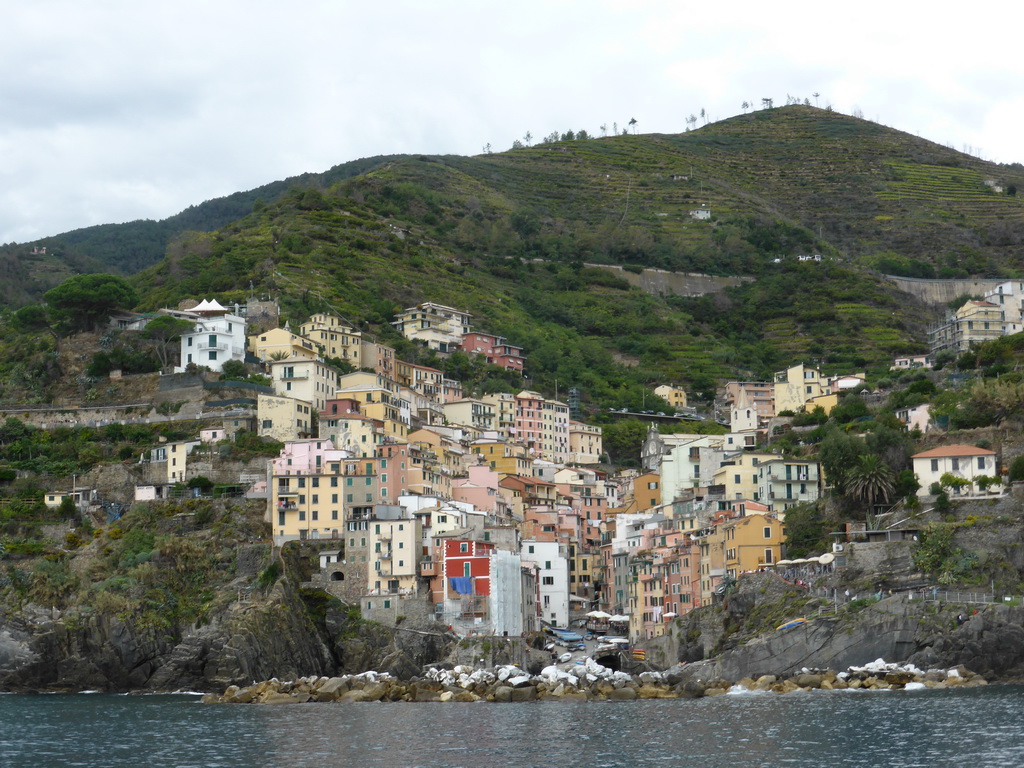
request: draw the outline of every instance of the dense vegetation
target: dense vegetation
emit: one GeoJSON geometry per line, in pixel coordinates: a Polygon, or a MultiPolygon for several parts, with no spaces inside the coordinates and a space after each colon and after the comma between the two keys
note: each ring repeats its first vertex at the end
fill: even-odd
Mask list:
{"type": "MultiPolygon", "coordinates": [[[[244,300],[252,291],[280,296],[290,320],[301,321],[313,311],[334,310],[387,343],[401,344],[388,326],[396,310],[429,299],[468,308],[479,325],[527,348],[529,385],[547,392],[580,386],[593,404],[626,407],[644,399],[644,388],[667,380],[704,393],[725,377],[762,377],[795,361],[818,362],[831,372],[851,368],[880,370],[892,355],[919,352],[929,312],[896,295],[873,269],[920,276],[1013,275],[1024,201],[1008,191],[1024,182],[1021,168],[996,166],[882,126],[807,105],[757,111],[677,135],[551,136],[539,144],[475,157],[392,156],[362,160],[195,206],[168,220],[91,228],[48,239],[36,271],[77,258],[72,271],[102,258],[112,270],[131,272],[165,258],[133,279],[142,310],[171,305],[184,298],[214,296],[227,303],[244,300]],[[696,300],[643,293],[599,263],[757,277],[755,282],[696,300]],[[690,217],[693,209],[709,210],[707,222],[690,217]],[[796,262],[796,256],[813,254],[824,261],[796,262]]],[[[4,250],[11,276],[30,287],[9,293],[15,305],[54,283],[36,284],[19,271],[29,257],[26,247],[4,250]]],[[[507,385],[495,372],[476,371],[472,377],[480,392],[507,385]]],[[[96,366],[99,373],[125,359],[96,366]]]]}

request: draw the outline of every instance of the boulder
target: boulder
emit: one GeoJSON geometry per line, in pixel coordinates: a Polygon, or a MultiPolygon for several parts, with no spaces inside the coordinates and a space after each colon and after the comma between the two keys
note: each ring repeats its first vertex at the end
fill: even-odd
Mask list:
{"type": "Polygon", "coordinates": [[[631,687],[624,687],[611,690],[606,697],[612,701],[621,701],[634,700],[638,698],[638,694],[636,690],[631,687]]]}
{"type": "Polygon", "coordinates": [[[798,687],[805,688],[819,688],[821,685],[823,675],[810,673],[805,673],[796,676],[792,680],[798,687]]]}
{"type": "Polygon", "coordinates": [[[511,701],[515,702],[534,701],[537,697],[537,689],[533,686],[520,686],[512,689],[511,701]]]}
{"type": "Polygon", "coordinates": [[[493,693],[494,701],[503,703],[511,701],[513,688],[505,685],[500,685],[495,687],[493,693]]]}
{"type": "Polygon", "coordinates": [[[308,695],[304,694],[297,696],[293,696],[287,693],[271,693],[263,701],[264,704],[291,704],[302,703],[308,699],[308,695]],[[307,698],[303,700],[302,696],[307,696],[307,698]]]}

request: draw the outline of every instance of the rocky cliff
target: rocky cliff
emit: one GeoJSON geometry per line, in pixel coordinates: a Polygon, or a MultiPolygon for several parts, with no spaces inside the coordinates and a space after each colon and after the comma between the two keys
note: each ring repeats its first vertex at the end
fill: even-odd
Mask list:
{"type": "Polygon", "coordinates": [[[316,554],[291,545],[282,552],[261,541],[263,504],[187,500],[177,503],[140,508],[100,530],[65,556],[12,556],[0,565],[0,690],[217,690],[275,677],[283,679],[381,670],[402,678],[419,672],[424,665],[446,660],[453,642],[442,625],[411,620],[396,628],[363,621],[355,610],[319,591],[303,588],[316,554]]]}
{"type": "Polygon", "coordinates": [[[863,600],[837,609],[827,603],[790,593],[788,600],[779,601],[769,585],[773,577],[743,579],[744,588],[725,605],[691,613],[675,622],[666,636],[653,642],[647,657],[666,667],[677,661],[691,662],[687,674],[700,681],[733,680],[764,675],[793,675],[804,669],[844,669],[865,664],[880,658],[890,662],[910,663],[922,669],[964,666],[992,681],[1024,679],[1024,607],[996,604],[982,605],[914,600],[911,593],[897,594],[877,601],[863,600]],[[786,620],[800,616],[809,618],[806,623],[784,631],[775,628],[786,620]]]}

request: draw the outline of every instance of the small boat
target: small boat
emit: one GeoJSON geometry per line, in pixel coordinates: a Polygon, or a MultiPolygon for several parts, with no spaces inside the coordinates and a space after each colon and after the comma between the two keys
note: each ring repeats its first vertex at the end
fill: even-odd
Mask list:
{"type": "Polygon", "coordinates": [[[789,621],[782,624],[777,627],[775,631],[781,631],[791,629],[798,626],[802,625],[806,623],[806,618],[801,617],[789,621]]]}
{"type": "Polygon", "coordinates": [[[572,658],[572,654],[567,652],[562,654],[559,658],[559,663],[565,663],[569,662],[572,658]]]}

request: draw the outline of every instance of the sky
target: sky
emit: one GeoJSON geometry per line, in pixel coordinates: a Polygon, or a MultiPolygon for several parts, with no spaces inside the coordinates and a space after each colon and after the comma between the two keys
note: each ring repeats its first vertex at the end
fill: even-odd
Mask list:
{"type": "Polygon", "coordinates": [[[694,3],[681,0],[526,0],[498,3],[487,0],[270,1],[264,0],[89,0],[10,0],[0,19],[0,243],[27,242],[90,225],[165,218],[206,200],[371,155],[405,153],[470,155],[510,148],[514,140],[582,129],[597,135],[636,120],[637,133],[684,132],[688,115],[704,112],[711,121],[740,114],[743,102],[784,104],[789,96],[864,117],[996,162],[1024,162],[1020,126],[1024,125],[1024,65],[1010,3],[986,0],[955,6],[865,0],[859,3],[777,2],[694,3]]]}

